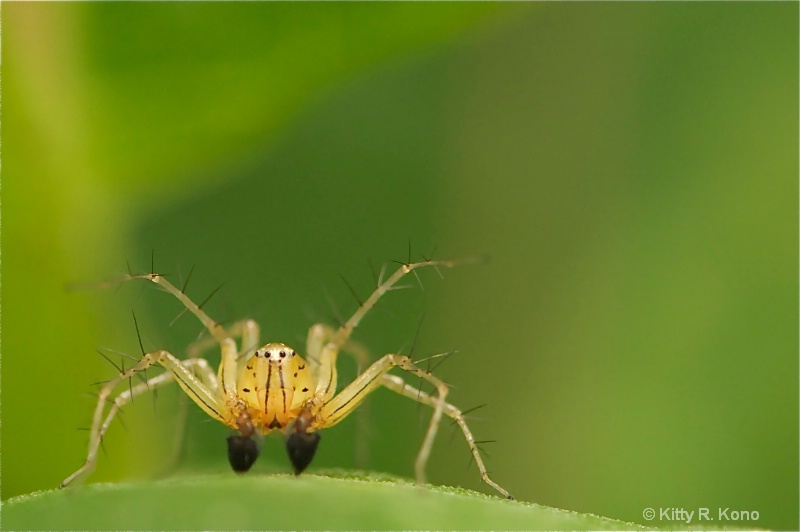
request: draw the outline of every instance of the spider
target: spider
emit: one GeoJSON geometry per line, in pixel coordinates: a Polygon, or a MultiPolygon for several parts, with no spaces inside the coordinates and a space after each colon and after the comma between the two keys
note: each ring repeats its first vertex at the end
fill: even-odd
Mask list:
{"type": "Polygon", "coordinates": [[[484,482],[510,500],[512,495],[489,477],[475,440],[460,410],[445,400],[448,390],[447,385],[429,372],[421,369],[406,355],[386,354],[370,366],[337,394],[337,356],[342,349],[348,347],[351,333],[381,296],[394,287],[401,278],[421,267],[454,267],[456,260],[427,260],[404,263],[385,280],[379,279],[376,288],[347,321],[337,329],[321,324],[312,325],[307,336],[307,358],[303,359],[295,349],[283,343],[272,342],[259,346],[259,325],[253,320],[242,320],[226,328],[212,319],[182,291],[160,274],[127,275],[121,281],[140,279],[151,281],[170,293],[200,320],[221,350],[221,361],[216,374],[205,359],[198,357],[202,341],[189,348],[188,358],[180,359],[163,349],[145,353],[129,369],[123,369],[101,387],[91,426],[87,458],[83,465],[60,484],[63,488],[94,470],[99,446],[115,415],[136,396],[174,382],[207,414],[236,432],[227,438],[229,463],[236,473],[247,473],[259,455],[257,436],[277,431],[284,433],[286,449],[296,475],[302,473],[313,459],[320,439],[319,431],[335,425],[354,411],[370,392],[383,387],[433,408],[433,413],[415,462],[415,475],[418,483],[425,484],[425,469],[442,415],[452,418],[461,429],[484,482]],[[388,372],[394,368],[399,368],[431,383],[437,394],[429,394],[405,382],[401,377],[388,372]],[[127,380],[130,385],[114,397],[107,413],[106,404],[117,386],[127,380]],[[148,379],[145,371],[158,364],[167,370],[148,379]],[[129,381],[140,373],[143,381],[134,386],[129,381]]]}

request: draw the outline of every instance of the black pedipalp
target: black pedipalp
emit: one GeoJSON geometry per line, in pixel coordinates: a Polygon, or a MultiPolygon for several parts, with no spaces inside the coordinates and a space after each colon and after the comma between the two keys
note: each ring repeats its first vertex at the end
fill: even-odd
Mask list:
{"type": "Polygon", "coordinates": [[[246,473],[252,466],[259,455],[259,449],[256,441],[248,437],[236,434],[237,435],[231,435],[227,438],[228,446],[228,456],[229,462],[233,470],[238,473],[246,473]]]}
{"type": "Polygon", "coordinates": [[[317,432],[308,433],[299,431],[290,433],[286,441],[286,446],[287,452],[292,463],[295,474],[298,475],[303,472],[313,459],[321,436],[317,432]]]}

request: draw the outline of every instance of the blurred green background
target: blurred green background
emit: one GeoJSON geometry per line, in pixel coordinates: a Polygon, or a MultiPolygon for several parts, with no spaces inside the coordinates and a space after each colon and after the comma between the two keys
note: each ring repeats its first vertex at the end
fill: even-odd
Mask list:
{"type": "MultiPolygon", "coordinates": [[[[179,283],[195,267],[187,292],[199,302],[223,283],[206,308],[216,319],[256,318],[265,338],[302,347],[307,328],[316,321],[336,322],[328,298],[346,315],[356,306],[340,274],[364,297],[373,283],[369,265],[426,253],[452,257],[486,254],[489,263],[421,276],[425,288],[391,293],[356,332],[374,356],[410,347],[421,319],[416,356],[458,349],[436,372],[453,385],[451,401],[463,408],[489,403],[470,418],[477,439],[490,439],[488,463],[495,479],[522,500],[642,523],[643,508],[726,508],[759,512],[758,522],[719,523],[782,529],[798,528],[798,7],[797,3],[265,4],[3,3],[2,358],[2,498],[54,487],[84,460],[94,383],[115,373],[94,351],[99,345],[138,354],[131,310],[138,315],[146,348],[184,349],[201,330],[188,315],[169,326],[181,306],[152,287],[134,284],[107,291],[67,291],[68,283],[102,280],[132,269],[168,273],[179,283]]],[[[429,412],[385,390],[370,397],[364,431],[356,416],[325,432],[313,467],[358,467],[410,476],[429,412]]],[[[169,463],[177,391],[164,389],[155,400],[138,400],[109,432],[93,481],[150,477],[169,463]]],[[[428,467],[430,481],[484,490],[462,438],[446,427],[428,467]]],[[[183,465],[186,470],[226,470],[224,429],[192,411],[183,465]]],[[[278,437],[267,442],[255,474],[289,469],[278,437]]],[[[345,379],[354,375],[353,363],[342,360],[345,379]]]]}

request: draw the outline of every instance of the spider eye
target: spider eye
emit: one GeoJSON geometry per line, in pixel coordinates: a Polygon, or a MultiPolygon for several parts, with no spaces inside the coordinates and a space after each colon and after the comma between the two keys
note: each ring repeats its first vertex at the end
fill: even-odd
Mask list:
{"type": "Polygon", "coordinates": [[[228,456],[229,462],[233,470],[238,473],[243,473],[248,471],[259,456],[259,450],[256,442],[250,438],[242,436],[238,435],[232,435],[227,438],[228,446],[228,456]]]}
{"type": "Polygon", "coordinates": [[[293,466],[295,474],[298,475],[309,465],[313,458],[321,436],[315,432],[310,433],[302,432],[291,432],[286,441],[286,449],[293,466]]]}

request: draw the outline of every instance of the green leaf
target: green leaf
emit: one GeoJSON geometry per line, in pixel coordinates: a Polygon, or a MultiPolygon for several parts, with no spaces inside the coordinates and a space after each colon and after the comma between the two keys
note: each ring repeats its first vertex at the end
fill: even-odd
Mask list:
{"type": "Polygon", "coordinates": [[[420,487],[409,481],[377,474],[334,471],[327,476],[309,475],[294,477],[290,475],[250,476],[239,477],[229,474],[178,477],[154,482],[107,484],[93,484],[77,488],[39,492],[14,498],[3,505],[3,524],[5,529],[150,529],[154,530],[193,529],[217,530],[228,529],[373,529],[570,529],[642,529],[635,524],[500,498],[458,488],[431,486],[420,487]]]}

